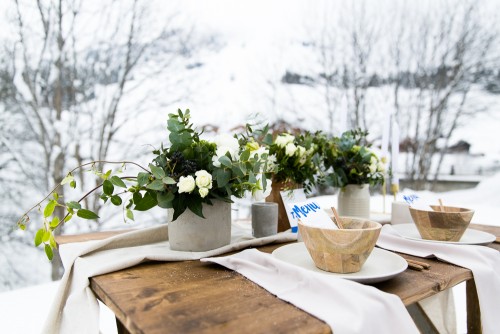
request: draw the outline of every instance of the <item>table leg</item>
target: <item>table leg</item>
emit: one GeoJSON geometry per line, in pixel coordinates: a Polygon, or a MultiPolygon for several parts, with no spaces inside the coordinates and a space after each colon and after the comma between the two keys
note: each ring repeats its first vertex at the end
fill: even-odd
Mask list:
{"type": "Polygon", "coordinates": [[[116,319],[117,329],[117,333],[120,334],[130,334],[130,333],[126,328],[117,317],[116,319]]]}
{"type": "Polygon", "coordinates": [[[482,333],[481,315],[477,293],[476,287],[474,279],[466,281],[466,293],[467,315],[467,328],[469,334],[482,333]]]}

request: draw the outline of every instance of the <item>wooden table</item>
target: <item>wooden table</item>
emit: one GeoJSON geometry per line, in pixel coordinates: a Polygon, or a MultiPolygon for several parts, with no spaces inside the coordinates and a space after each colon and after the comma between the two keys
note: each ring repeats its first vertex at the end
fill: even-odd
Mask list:
{"type": "MultiPolygon", "coordinates": [[[[288,303],[277,298],[266,290],[236,272],[212,263],[203,263],[199,261],[182,261],[180,262],[151,262],[115,272],[91,278],[90,284],[97,297],[115,313],[119,333],[284,333],[296,332],[305,333],[331,333],[330,327],[322,321],[288,303]]],[[[417,258],[431,265],[429,270],[418,271],[409,269],[392,279],[373,285],[381,290],[398,295],[406,306],[466,281],[467,287],[468,333],[481,333],[479,307],[472,272],[467,269],[435,260],[417,258]]],[[[500,236],[500,227],[488,227],[472,226],[500,236]]],[[[270,252],[284,244],[276,244],[257,248],[262,251],[270,252]]],[[[494,243],[490,247],[500,250],[500,244],[494,243]]],[[[418,259],[412,256],[401,254],[406,259],[418,259]]]]}

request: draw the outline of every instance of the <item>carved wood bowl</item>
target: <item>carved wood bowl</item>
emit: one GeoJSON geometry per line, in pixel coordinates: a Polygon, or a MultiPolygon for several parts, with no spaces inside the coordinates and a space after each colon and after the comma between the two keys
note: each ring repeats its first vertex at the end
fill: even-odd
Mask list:
{"type": "Polygon", "coordinates": [[[443,206],[444,211],[441,211],[440,206],[430,206],[435,211],[417,209],[417,208],[410,207],[410,213],[422,238],[427,240],[448,241],[456,242],[460,240],[468,227],[473,216],[475,210],[457,207],[443,206]]]}
{"type": "Polygon", "coordinates": [[[320,269],[330,272],[339,273],[352,273],[360,271],[364,263],[371,253],[379,236],[381,229],[381,224],[361,218],[341,217],[345,229],[327,229],[305,225],[301,222],[298,223],[299,230],[305,245],[316,266],[320,269]]]}

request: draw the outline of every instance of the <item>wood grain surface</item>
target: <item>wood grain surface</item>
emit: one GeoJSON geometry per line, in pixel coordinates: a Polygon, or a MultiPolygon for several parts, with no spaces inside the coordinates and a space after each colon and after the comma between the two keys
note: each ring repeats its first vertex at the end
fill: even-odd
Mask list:
{"type": "MultiPolygon", "coordinates": [[[[277,298],[266,290],[235,272],[213,263],[203,263],[199,261],[184,261],[180,262],[150,262],[116,272],[90,278],[91,288],[102,301],[115,313],[121,332],[140,333],[331,333],[330,327],[320,320],[284,301],[277,298]]],[[[470,333],[480,333],[479,312],[477,305],[477,296],[474,295],[472,275],[470,270],[432,259],[425,259],[399,254],[405,258],[417,260],[431,265],[428,270],[417,271],[409,269],[390,280],[372,285],[383,291],[398,295],[405,305],[409,305],[467,280],[470,333]]],[[[500,227],[481,227],[477,228],[500,236],[500,227]]],[[[258,248],[262,251],[269,252],[284,244],[276,244],[258,248]]],[[[500,251],[500,244],[495,243],[488,246],[500,251]]]]}

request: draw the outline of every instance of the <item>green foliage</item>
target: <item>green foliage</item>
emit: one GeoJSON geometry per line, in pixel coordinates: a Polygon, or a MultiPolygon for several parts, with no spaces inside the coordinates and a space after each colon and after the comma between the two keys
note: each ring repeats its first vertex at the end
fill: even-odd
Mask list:
{"type": "MultiPolygon", "coordinates": [[[[321,154],[323,139],[323,134],[319,131],[315,133],[305,132],[296,136],[286,133],[282,133],[277,135],[269,146],[269,154],[275,157],[274,163],[276,167],[273,180],[287,184],[293,183],[301,185],[309,193],[317,183],[320,170],[321,154]]],[[[265,136],[264,140],[269,143],[269,137],[265,136]]]]}
{"type": "Polygon", "coordinates": [[[370,150],[369,145],[366,140],[367,132],[360,130],[353,130],[345,132],[341,137],[334,137],[326,141],[323,146],[323,159],[326,183],[334,187],[343,187],[349,184],[368,184],[372,185],[382,184],[384,179],[384,165],[378,158],[374,152],[370,150]]]}
{"type": "MultiPolygon", "coordinates": [[[[167,124],[170,146],[165,148],[162,143],[159,149],[153,151],[154,157],[147,169],[130,161],[117,162],[123,166],[132,164],[142,169],[137,175],[132,177],[120,177],[121,170],[114,172],[110,169],[105,172],[96,169],[97,162],[90,162],[77,167],[68,173],[66,177],[42,200],[21,217],[16,225],[25,230],[29,219],[28,214],[47,200],[46,204],[42,211],[43,225],[36,233],[34,240],[35,246],[43,246],[49,259],[53,258],[53,250],[56,246],[53,231],[62,224],[68,222],[75,216],[85,219],[100,219],[96,213],[82,206],[82,201],[95,190],[102,189],[100,196],[103,202],[123,207],[124,219],[134,220],[133,210],[140,211],[147,211],[157,206],[174,210],[174,221],[187,209],[203,218],[202,208],[204,203],[211,205],[214,199],[231,202],[231,196],[243,197],[246,191],[254,192],[265,189],[267,182],[266,177],[269,153],[253,143],[249,144],[244,137],[221,137],[213,142],[200,139],[200,135],[189,121],[190,113],[179,110],[174,114],[169,114],[167,124]],[[73,174],[75,170],[91,165],[90,171],[102,180],[101,184],[87,193],[77,201],[64,202],[57,192],[58,187],[68,184],[73,188],[77,187],[73,174]],[[64,217],[54,215],[56,206],[63,208],[67,211],[64,217]]],[[[112,163],[100,161],[99,163],[112,163]]]]}

